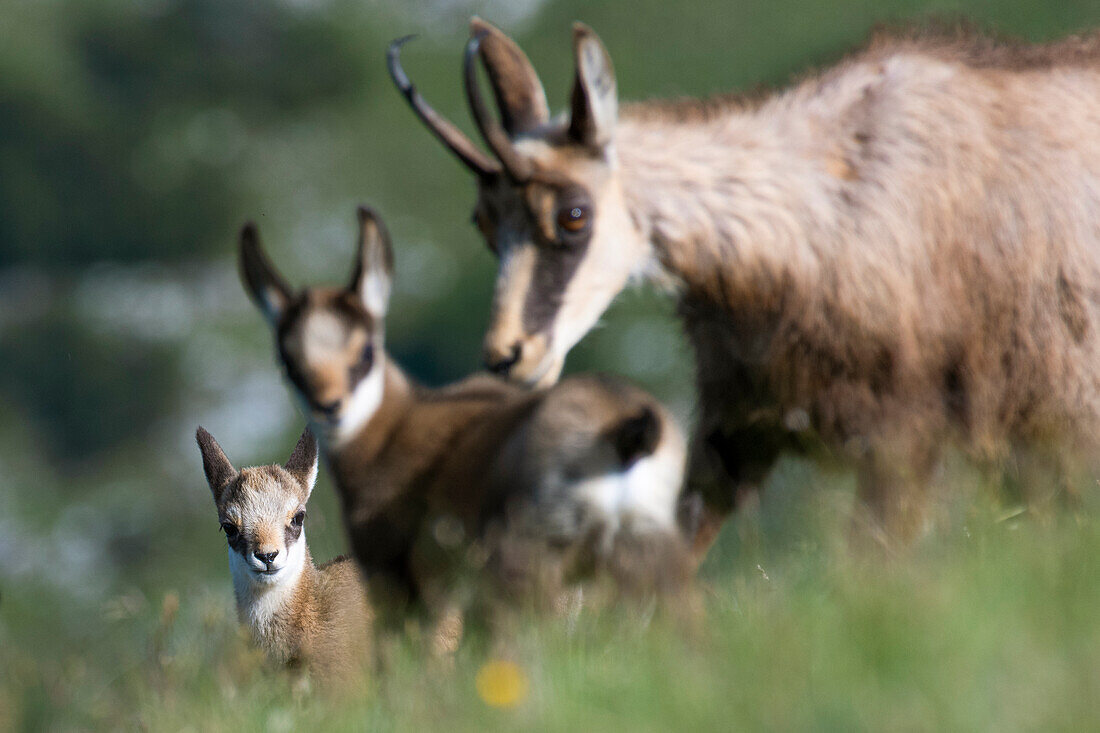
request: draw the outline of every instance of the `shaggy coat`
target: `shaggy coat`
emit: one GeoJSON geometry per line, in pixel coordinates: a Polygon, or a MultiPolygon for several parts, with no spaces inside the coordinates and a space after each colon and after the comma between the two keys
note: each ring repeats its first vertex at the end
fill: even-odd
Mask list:
{"type": "MultiPolygon", "coordinates": [[[[755,97],[631,105],[619,112],[610,58],[592,31],[578,24],[573,37],[577,69],[570,114],[550,120],[538,78],[518,47],[495,28],[475,19],[466,67],[480,55],[502,113],[500,124],[481,116],[475,75],[467,74],[471,107],[498,160],[463,159],[478,175],[478,223],[501,263],[486,349],[489,361],[522,382],[553,380],[566,353],[632,277],[672,287],[696,358],[699,408],[689,485],[706,505],[697,546],[704,549],[740,493],[756,487],[783,451],[820,447],[858,462],[861,499],[885,527],[907,535],[921,524],[921,497],[941,446],[950,439],[986,458],[1026,445],[1045,453],[1097,448],[1100,428],[1100,35],[1037,46],[998,42],[968,34],[879,34],[864,49],[780,92],[755,97]],[[577,216],[584,220],[583,240],[571,234],[577,216]],[[531,302],[548,303],[531,319],[531,302]]],[[[391,71],[423,120],[445,141],[450,131],[434,123],[391,53],[391,71]]]]}

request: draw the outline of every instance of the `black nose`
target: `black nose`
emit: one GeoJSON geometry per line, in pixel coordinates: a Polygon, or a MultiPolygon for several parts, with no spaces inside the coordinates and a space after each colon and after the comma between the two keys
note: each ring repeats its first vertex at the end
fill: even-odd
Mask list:
{"type": "Polygon", "coordinates": [[[327,403],[316,403],[315,406],[318,412],[322,413],[327,417],[331,417],[340,409],[340,401],[338,400],[327,403]]]}
{"type": "Polygon", "coordinates": [[[512,345],[511,354],[501,355],[492,351],[488,351],[485,356],[485,364],[487,369],[492,372],[499,375],[506,375],[515,364],[520,360],[522,353],[522,343],[518,341],[512,345]]]}
{"type": "Polygon", "coordinates": [[[274,551],[266,553],[255,552],[254,556],[266,564],[270,565],[278,555],[278,551],[274,551]]]}

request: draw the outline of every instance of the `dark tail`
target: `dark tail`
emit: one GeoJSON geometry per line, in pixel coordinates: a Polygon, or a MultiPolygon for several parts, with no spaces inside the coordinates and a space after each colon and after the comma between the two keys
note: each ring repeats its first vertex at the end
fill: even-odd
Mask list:
{"type": "Polygon", "coordinates": [[[624,469],[628,468],[638,460],[653,453],[660,441],[662,427],[660,418],[651,407],[646,406],[638,413],[621,421],[611,429],[609,436],[624,469]]]}

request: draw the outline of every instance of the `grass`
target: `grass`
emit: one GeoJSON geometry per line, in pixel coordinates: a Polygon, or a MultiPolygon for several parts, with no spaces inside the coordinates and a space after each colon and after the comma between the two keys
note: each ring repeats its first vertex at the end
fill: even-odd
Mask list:
{"type": "Polygon", "coordinates": [[[80,629],[64,628],[49,641],[44,629],[70,616],[43,595],[4,596],[0,700],[0,728],[198,730],[378,729],[693,730],[735,729],[896,730],[1080,729],[1100,727],[1100,674],[1100,525],[1086,512],[1017,513],[979,492],[962,490],[974,482],[959,477],[960,495],[937,530],[897,558],[870,557],[852,552],[844,539],[850,490],[846,480],[822,475],[806,464],[786,462],[760,504],[732,520],[701,574],[706,616],[696,625],[639,607],[582,613],[575,622],[562,618],[526,619],[504,640],[468,639],[451,664],[424,659],[414,635],[388,642],[385,672],[357,683],[347,695],[313,689],[298,675],[269,667],[236,627],[228,580],[148,597],[137,590],[114,598],[84,620],[80,629]],[[493,658],[513,662],[526,689],[515,708],[490,707],[477,692],[477,673],[493,658]],[[40,633],[17,637],[18,626],[40,633]]]}

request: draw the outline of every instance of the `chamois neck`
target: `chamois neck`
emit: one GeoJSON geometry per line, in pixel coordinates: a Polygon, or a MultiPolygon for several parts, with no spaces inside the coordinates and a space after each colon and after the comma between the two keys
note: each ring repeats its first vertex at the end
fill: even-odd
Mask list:
{"type": "Polygon", "coordinates": [[[279,577],[270,582],[264,582],[257,578],[243,561],[235,562],[240,556],[230,549],[230,565],[239,617],[251,630],[255,638],[271,652],[279,656],[287,656],[293,651],[277,648],[277,644],[284,643],[293,636],[293,622],[311,599],[311,588],[316,570],[307,546],[304,531],[298,541],[291,546],[288,561],[279,577]]]}
{"type": "Polygon", "coordinates": [[[640,113],[623,115],[616,132],[616,145],[625,200],[639,232],[649,241],[662,269],[684,288],[686,297],[726,307],[735,306],[740,298],[773,295],[759,292],[763,284],[783,285],[796,267],[800,276],[811,275],[820,263],[820,233],[832,225],[837,207],[830,204],[837,179],[828,167],[829,140],[782,100],[754,109],[734,109],[701,119],[670,119],[667,115],[640,113]]]}
{"type": "Polygon", "coordinates": [[[382,367],[366,377],[357,388],[342,424],[337,429],[321,427],[320,431],[328,454],[332,458],[337,458],[346,453],[354,451],[359,459],[369,459],[380,451],[395,426],[406,412],[412,395],[412,387],[403,370],[385,353],[382,367]]]}

